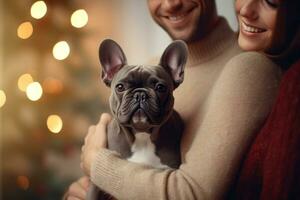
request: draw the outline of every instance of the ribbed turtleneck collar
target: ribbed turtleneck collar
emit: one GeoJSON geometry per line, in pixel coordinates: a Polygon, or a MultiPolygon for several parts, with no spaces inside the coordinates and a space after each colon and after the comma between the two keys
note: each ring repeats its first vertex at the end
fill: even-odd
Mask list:
{"type": "Polygon", "coordinates": [[[193,66],[202,63],[206,62],[211,59],[222,53],[224,51],[233,43],[233,40],[236,40],[236,35],[229,26],[226,20],[222,17],[220,17],[217,23],[215,28],[206,37],[199,41],[198,41],[188,44],[189,54],[189,56],[187,66],[193,66]]]}

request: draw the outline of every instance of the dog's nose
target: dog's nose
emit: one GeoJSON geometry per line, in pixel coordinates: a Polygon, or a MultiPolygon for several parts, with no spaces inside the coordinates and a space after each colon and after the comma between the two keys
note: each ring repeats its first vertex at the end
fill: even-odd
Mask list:
{"type": "Polygon", "coordinates": [[[136,93],[135,91],[134,98],[136,101],[137,102],[145,102],[147,99],[147,94],[143,91],[137,91],[136,93]]]}

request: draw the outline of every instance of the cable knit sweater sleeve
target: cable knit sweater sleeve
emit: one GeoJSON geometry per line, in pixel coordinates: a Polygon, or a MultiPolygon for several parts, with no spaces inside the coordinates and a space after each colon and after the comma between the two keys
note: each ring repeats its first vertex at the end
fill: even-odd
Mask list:
{"type": "Polygon", "coordinates": [[[245,150],[251,142],[254,134],[261,125],[269,111],[276,93],[278,83],[280,76],[280,72],[279,68],[261,54],[248,52],[234,57],[224,67],[207,98],[202,121],[197,130],[196,136],[191,144],[188,148],[188,152],[183,156],[184,160],[179,169],[175,170],[159,170],[120,159],[117,154],[106,149],[101,150],[97,155],[96,159],[92,164],[91,178],[93,182],[105,191],[111,194],[118,199],[138,200],[169,199],[198,199],[218,199],[222,198],[229,186],[237,170],[245,150]]]}

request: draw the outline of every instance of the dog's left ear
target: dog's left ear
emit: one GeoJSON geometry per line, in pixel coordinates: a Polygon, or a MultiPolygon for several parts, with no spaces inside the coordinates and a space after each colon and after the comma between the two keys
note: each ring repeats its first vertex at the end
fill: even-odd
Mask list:
{"type": "Polygon", "coordinates": [[[102,78],[105,84],[110,87],[111,82],[114,76],[123,66],[127,64],[127,61],[124,53],[119,45],[114,41],[110,39],[105,39],[101,44],[99,48],[99,56],[100,62],[102,66],[102,78]]]}
{"type": "Polygon", "coordinates": [[[175,88],[176,88],[183,82],[184,76],[184,69],[187,59],[188,51],[186,43],[180,40],[176,40],[170,44],[166,49],[163,54],[160,60],[160,65],[166,69],[171,75],[173,79],[175,88]]]}

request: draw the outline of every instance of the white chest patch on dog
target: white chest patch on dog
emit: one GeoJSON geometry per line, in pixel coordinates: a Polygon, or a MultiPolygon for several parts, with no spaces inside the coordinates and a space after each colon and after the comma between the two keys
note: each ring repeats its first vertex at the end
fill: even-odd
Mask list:
{"type": "Polygon", "coordinates": [[[155,146],[152,142],[150,138],[150,134],[142,132],[140,133],[135,134],[135,140],[131,148],[132,153],[133,153],[131,157],[127,159],[128,161],[149,165],[156,168],[170,168],[166,165],[162,165],[160,158],[155,154],[155,146]]]}

